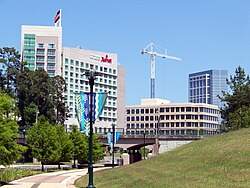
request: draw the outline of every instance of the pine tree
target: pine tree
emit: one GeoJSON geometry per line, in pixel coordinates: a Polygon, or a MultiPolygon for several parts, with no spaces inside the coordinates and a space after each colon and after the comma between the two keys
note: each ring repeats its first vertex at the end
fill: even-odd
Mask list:
{"type": "Polygon", "coordinates": [[[250,111],[250,79],[248,74],[247,76],[244,70],[244,69],[239,66],[236,70],[234,76],[230,76],[230,80],[227,80],[227,84],[229,85],[231,91],[229,92],[223,92],[223,97],[220,97],[221,100],[226,102],[226,106],[225,107],[221,109],[221,114],[223,119],[223,126],[228,130],[237,130],[237,129],[246,127],[250,127],[250,117],[249,119],[250,111]]]}

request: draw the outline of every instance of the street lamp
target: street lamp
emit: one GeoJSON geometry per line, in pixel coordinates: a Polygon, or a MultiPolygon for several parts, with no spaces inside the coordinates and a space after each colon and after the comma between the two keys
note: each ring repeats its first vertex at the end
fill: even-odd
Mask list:
{"type": "MultiPolygon", "coordinates": [[[[26,131],[27,130],[23,129],[23,136],[24,140],[23,138],[24,142],[23,142],[25,145],[25,135],[26,137],[25,133],[26,135],[26,131]]],[[[23,165],[25,162],[25,153],[22,155],[24,155],[23,158],[23,165]]]]}
{"type": "Polygon", "coordinates": [[[156,141],[155,139],[157,151],[156,152],[158,156],[159,152],[159,134],[158,136],[159,132],[160,128],[159,129],[160,119],[160,109],[158,108],[157,107],[156,111],[158,115],[157,118],[158,116],[155,130],[156,136],[156,141]]]}
{"type": "Polygon", "coordinates": [[[85,76],[87,76],[89,80],[90,92],[90,124],[89,141],[89,151],[88,166],[89,182],[87,188],[95,188],[95,186],[93,184],[93,158],[92,154],[93,146],[92,140],[93,132],[93,98],[93,91],[94,81],[96,77],[96,76],[100,76],[100,73],[97,73],[95,70],[91,69],[90,70],[85,72],[85,76]]]}
{"type": "Polygon", "coordinates": [[[114,168],[114,149],[115,137],[115,133],[116,135],[115,130],[115,124],[112,124],[112,134],[113,132],[112,137],[112,168],[114,168]]]}
{"type": "Polygon", "coordinates": [[[144,156],[144,161],[145,159],[145,139],[146,135],[145,131],[146,131],[145,129],[143,134],[144,138],[144,154],[143,152],[144,156]]]}

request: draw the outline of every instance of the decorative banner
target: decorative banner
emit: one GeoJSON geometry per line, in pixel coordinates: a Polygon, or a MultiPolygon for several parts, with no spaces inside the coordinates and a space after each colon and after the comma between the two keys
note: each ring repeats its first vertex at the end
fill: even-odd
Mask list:
{"type": "MultiPolygon", "coordinates": [[[[89,135],[90,123],[90,93],[80,92],[82,93],[77,93],[75,94],[76,110],[76,114],[80,125],[80,129],[83,133],[84,131],[86,135],[89,135]]],[[[103,110],[107,97],[107,93],[93,93],[93,115],[92,120],[93,124],[95,123],[96,119],[98,119],[100,116],[103,110]]]]}
{"type": "MultiPolygon", "coordinates": [[[[113,144],[113,134],[112,132],[108,132],[107,136],[108,142],[108,143],[110,146],[111,148],[113,144]]],[[[115,140],[114,144],[116,144],[119,139],[121,133],[120,132],[116,132],[115,135],[115,139],[114,140],[115,140]]]]}

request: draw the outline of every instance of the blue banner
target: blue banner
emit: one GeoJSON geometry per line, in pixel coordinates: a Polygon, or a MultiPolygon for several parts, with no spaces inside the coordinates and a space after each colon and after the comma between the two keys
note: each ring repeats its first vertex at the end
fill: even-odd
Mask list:
{"type": "MultiPolygon", "coordinates": [[[[75,95],[76,109],[76,113],[78,121],[80,125],[80,129],[83,133],[84,131],[86,135],[89,135],[90,109],[90,93],[82,92],[80,93],[76,93],[75,95]]],[[[96,119],[98,119],[100,116],[103,110],[107,97],[107,93],[93,93],[93,111],[92,116],[93,114],[92,120],[93,124],[95,123],[96,119]]]]}
{"type": "MultiPolygon", "coordinates": [[[[111,148],[113,144],[113,133],[111,132],[110,131],[107,135],[108,143],[110,146],[111,148]]],[[[119,139],[121,133],[120,132],[116,132],[115,135],[114,144],[116,144],[119,139]]]]}

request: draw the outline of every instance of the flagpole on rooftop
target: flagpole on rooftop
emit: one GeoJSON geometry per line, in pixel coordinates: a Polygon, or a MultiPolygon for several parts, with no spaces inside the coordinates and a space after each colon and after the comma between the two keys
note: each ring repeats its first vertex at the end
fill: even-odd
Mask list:
{"type": "Polygon", "coordinates": [[[61,27],[62,15],[62,9],[60,9],[60,16],[59,23],[59,27],[61,27]]]}

